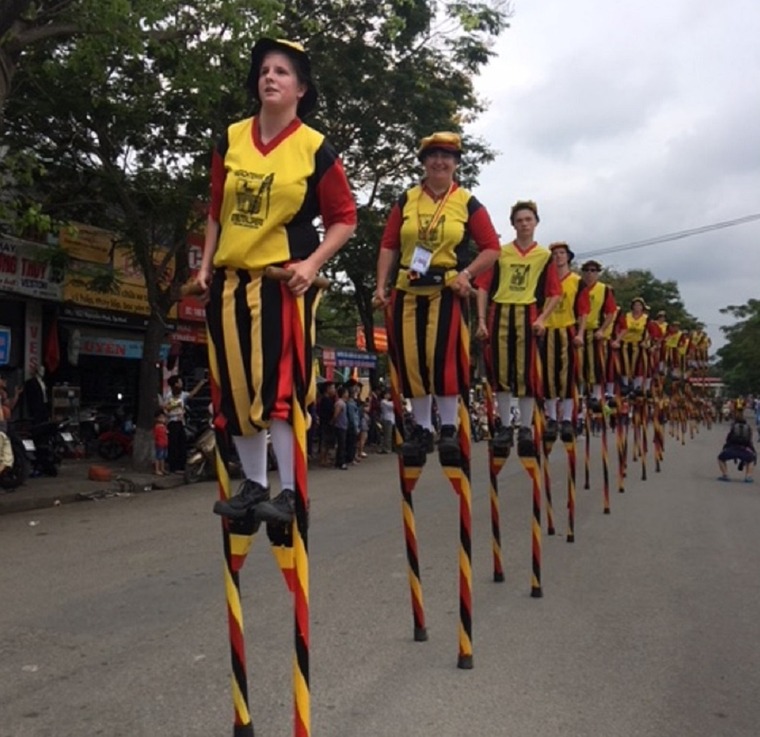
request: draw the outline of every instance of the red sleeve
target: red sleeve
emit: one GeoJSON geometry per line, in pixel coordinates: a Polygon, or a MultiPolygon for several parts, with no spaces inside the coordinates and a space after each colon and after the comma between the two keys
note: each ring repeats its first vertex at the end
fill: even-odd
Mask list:
{"type": "Polygon", "coordinates": [[[490,250],[498,250],[500,247],[499,239],[490,217],[486,208],[481,205],[469,215],[468,226],[479,251],[490,250]]]}
{"type": "Polygon", "coordinates": [[[393,205],[389,214],[381,240],[380,247],[391,250],[400,250],[400,230],[402,223],[402,216],[401,209],[397,203],[393,205]]]}
{"type": "Polygon", "coordinates": [[[556,265],[553,260],[550,260],[547,265],[545,288],[545,298],[562,296],[562,288],[556,265]]]}
{"type": "Polygon", "coordinates": [[[662,336],[662,332],[659,325],[654,321],[647,321],[647,332],[652,339],[657,341],[661,340],[662,336]]]}
{"type": "Polygon", "coordinates": [[[576,314],[578,317],[589,315],[591,307],[588,289],[581,287],[576,304],[576,314]]]}
{"type": "Polygon", "coordinates": [[[355,225],[357,221],[356,205],[341,161],[337,158],[321,177],[317,186],[317,196],[319,203],[320,214],[322,218],[325,229],[336,223],[355,225]]]}
{"type": "Polygon", "coordinates": [[[490,292],[495,270],[493,266],[476,276],[473,282],[476,288],[486,290],[484,291],[490,292]]]}
{"type": "Polygon", "coordinates": [[[605,300],[602,311],[604,315],[614,314],[617,310],[617,306],[613,290],[607,287],[605,300]]]}
{"type": "Polygon", "coordinates": [[[615,324],[615,330],[621,334],[628,330],[628,326],[627,322],[626,313],[621,310],[617,318],[615,324]]]}
{"type": "Polygon", "coordinates": [[[226,174],[223,158],[217,148],[215,148],[212,155],[211,170],[210,196],[209,216],[219,223],[223,196],[224,185],[226,174]]]}

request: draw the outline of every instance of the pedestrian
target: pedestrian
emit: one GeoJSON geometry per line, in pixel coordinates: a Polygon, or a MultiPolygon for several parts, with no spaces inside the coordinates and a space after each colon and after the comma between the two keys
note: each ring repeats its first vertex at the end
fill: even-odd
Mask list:
{"type": "Polygon", "coordinates": [[[346,399],[347,391],[345,386],[341,386],[337,388],[336,399],[333,410],[332,425],[335,433],[336,449],[334,467],[342,470],[347,470],[347,438],[349,422],[346,399]]]}
{"type": "Polygon", "coordinates": [[[5,431],[0,430],[0,488],[10,491],[18,485],[18,480],[13,472],[14,460],[14,455],[11,441],[5,431]]]}
{"type": "Polygon", "coordinates": [[[168,437],[168,433],[166,425],[167,421],[166,415],[162,409],[158,409],[155,414],[155,418],[153,430],[154,444],[154,471],[155,475],[166,475],[166,469],[165,464],[168,457],[168,450],[169,444],[168,437]]]}
{"type": "Polygon", "coordinates": [[[360,410],[356,396],[361,386],[355,385],[348,389],[346,401],[346,409],[348,422],[346,444],[346,464],[357,464],[357,457],[358,441],[360,429],[360,410]]]}
{"type": "Polygon", "coordinates": [[[18,385],[11,396],[7,389],[7,379],[5,375],[0,374],[0,431],[7,432],[11,418],[23,390],[22,386],[18,385]]]}
{"type": "Polygon", "coordinates": [[[544,336],[547,319],[560,299],[562,292],[556,266],[549,250],[535,242],[535,230],[540,220],[536,203],[530,200],[521,200],[512,205],[509,218],[516,235],[514,241],[502,247],[495,266],[476,280],[478,291],[478,318],[477,337],[488,342],[488,377],[496,397],[501,424],[492,442],[493,452],[506,457],[514,442],[511,421],[511,399],[517,396],[521,425],[518,432],[517,450],[520,457],[537,457],[532,427],[536,395],[540,390],[537,374],[538,363],[537,340],[544,336]]]}
{"type": "Polygon", "coordinates": [[[322,385],[322,389],[318,404],[317,412],[320,430],[319,463],[321,467],[329,467],[329,455],[335,444],[335,436],[332,422],[336,393],[334,382],[327,382],[322,385]]]}
{"type": "Polygon", "coordinates": [[[184,391],[182,379],[176,374],[167,379],[168,389],[164,395],[161,408],[165,413],[167,421],[168,445],[168,473],[184,473],[187,454],[185,429],[188,406],[188,401],[196,395],[206,382],[206,378],[201,378],[190,392],[184,391]]]}
{"type": "Polygon", "coordinates": [[[369,407],[369,402],[367,400],[359,402],[360,414],[360,425],[357,452],[357,459],[360,460],[368,457],[365,449],[369,435],[370,423],[371,421],[369,407]]]}
{"type": "Polygon", "coordinates": [[[618,320],[616,342],[620,346],[621,360],[621,379],[623,386],[623,393],[635,392],[641,396],[644,391],[644,379],[648,371],[649,347],[649,317],[646,303],[642,297],[634,297],[631,302],[631,309],[626,313],[621,315],[618,320]]]}
{"type": "Polygon", "coordinates": [[[246,87],[257,106],[257,114],[230,125],[217,143],[211,165],[211,200],[198,284],[208,291],[207,320],[209,336],[209,360],[214,386],[216,424],[224,423],[233,438],[246,477],[235,496],[215,503],[215,513],[238,520],[253,515],[260,521],[290,522],[295,511],[294,442],[292,425],[293,365],[297,339],[307,374],[304,414],[314,391],[312,351],[318,293],[312,282],[323,265],[342,248],[356,228],[356,208],[340,158],[324,135],[302,122],[318,101],[309,58],[301,44],[263,37],[253,47],[246,87]],[[271,501],[267,472],[267,430],[271,435],[280,481],[280,493],[271,501]],[[271,265],[286,266],[293,275],[284,283],[265,276],[264,270],[271,265]],[[298,339],[291,331],[297,309],[303,311],[306,326],[298,339]],[[321,218],[323,229],[316,228],[315,219],[321,218]]]}
{"type": "Polygon", "coordinates": [[[745,470],[744,482],[749,483],[753,482],[752,472],[757,460],[757,456],[753,443],[752,430],[743,415],[743,409],[741,414],[737,413],[726,437],[725,443],[718,457],[718,465],[722,474],[717,478],[721,481],[729,481],[727,462],[733,460],[738,463],[739,470],[745,470]]]}
{"type": "Polygon", "coordinates": [[[470,365],[461,349],[462,342],[469,342],[468,314],[472,279],[490,267],[498,256],[498,237],[485,207],[467,190],[459,186],[454,178],[463,153],[461,137],[454,132],[438,132],[422,139],[417,154],[425,173],[421,183],[404,192],[391,209],[381,241],[378,257],[375,302],[390,307],[392,328],[388,337],[389,353],[399,373],[401,395],[411,400],[414,427],[400,449],[404,455],[416,457],[433,450],[432,402],[434,397],[442,420],[438,451],[452,463],[460,456],[457,429],[458,396],[464,391],[469,391],[470,365]],[[394,287],[388,295],[388,281],[397,264],[400,268],[394,287]],[[470,237],[478,248],[478,254],[471,262],[468,254],[470,237]]]}
{"type": "Polygon", "coordinates": [[[385,389],[380,402],[380,419],[382,427],[382,433],[380,453],[385,454],[392,452],[393,442],[393,431],[395,420],[395,412],[390,390],[385,389]]]}

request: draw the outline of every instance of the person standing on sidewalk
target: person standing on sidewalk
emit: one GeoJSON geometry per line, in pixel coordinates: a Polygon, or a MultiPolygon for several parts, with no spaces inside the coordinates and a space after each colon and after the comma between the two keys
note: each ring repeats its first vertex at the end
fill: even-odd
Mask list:
{"type": "Polygon", "coordinates": [[[347,447],[347,436],[349,423],[346,399],[347,391],[344,386],[340,386],[337,390],[337,397],[335,403],[333,412],[332,425],[334,429],[336,442],[335,467],[341,470],[347,470],[347,459],[346,455],[347,447]]]}
{"type": "Polygon", "coordinates": [[[217,143],[211,165],[211,199],[202,262],[196,282],[210,295],[206,310],[216,426],[225,427],[233,438],[246,478],[235,495],[215,503],[214,512],[227,518],[279,523],[291,523],[295,510],[294,440],[292,422],[294,355],[302,354],[307,375],[303,411],[314,396],[315,382],[312,359],[318,290],[312,285],[321,267],[343,247],[356,228],[356,207],[341,160],[324,135],[301,121],[317,104],[317,89],[312,79],[310,59],[300,43],[263,37],[253,46],[246,88],[258,106],[258,113],[230,125],[217,143]],[[267,470],[267,430],[277,459],[280,493],[271,500],[267,470]],[[285,266],[292,274],[285,283],[265,276],[268,266],[285,266]],[[296,310],[304,310],[304,331],[297,337],[292,331],[296,310]]]}
{"type": "Polygon", "coordinates": [[[158,409],[155,414],[155,419],[153,431],[154,441],[154,471],[155,475],[166,475],[166,470],[165,463],[168,457],[168,434],[166,424],[166,416],[163,410],[158,409]]]}
{"type": "Polygon", "coordinates": [[[356,463],[357,452],[360,427],[360,408],[357,400],[357,396],[360,390],[360,386],[356,385],[350,387],[347,393],[346,404],[347,418],[348,422],[346,444],[346,464],[352,464],[356,463]]]}
{"type": "Polygon", "coordinates": [[[183,391],[183,381],[178,375],[172,375],[167,382],[169,387],[163,398],[162,407],[167,419],[168,445],[168,469],[170,473],[184,473],[187,455],[185,429],[185,423],[188,400],[195,396],[207,381],[203,377],[190,392],[183,391]]]}
{"type": "Polygon", "coordinates": [[[520,415],[517,449],[521,457],[536,457],[536,448],[532,430],[535,398],[540,390],[537,371],[538,363],[537,341],[544,336],[548,317],[561,298],[562,291],[556,266],[552,260],[550,251],[537,243],[534,236],[539,220],[536,202],[528,200],[516,202],[511,208],[510,219],[517,235],[514,241],[502,247],[495,266],[475,281],[478,291],[478,317],[477,338],[489,341],[488,366],[489,379],[496,395],[501,424],[492,442],[493,450],[506,457],[513,444],[513,432],[511,424],[511,397],[517,397],[520,415]]]}
{"type": "Polygon", "coordinates": [[[382,429],[381,447],[379,452],[382,454],[387,454],[392,452],[393,444],[393,431],[395,419],[394,407],[390,391],[386,389],[383,393],[380,403],[380,418],[382,429]]]}

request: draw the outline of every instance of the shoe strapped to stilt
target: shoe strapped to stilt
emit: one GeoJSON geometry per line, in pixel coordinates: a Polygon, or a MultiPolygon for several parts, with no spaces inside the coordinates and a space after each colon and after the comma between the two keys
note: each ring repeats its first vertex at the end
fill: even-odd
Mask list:
{"type": "Polygon", "coordinates": [[[270,501],[265,501],[256,506],[254,513],[255,517],[260,521],[268,523],[275,523],[286,524],[292,522],[295,514],[295,492],[290,489],[283,489],[275,498],[270,501]]]}
{"type": "Polygon", "coordinates": [[[561,424],[560,429],[560,436],[562,441],[566,443],[572,442],[575,438],[575,434],[572,422],[568,420],[564,420],[561,424]]]}
{"type": "Polygon", "coordinates": [[[593,413],[602,413],[602,406],[600,401],[597,397],[593,397],[588,400],[588,406],[589,410],[593,413]]]}
{"type": "Polygon", "coordinates": [[[424,465],[426,458],[426,454],[433,451],[435,446],[432,431],[419,425],[414,425],[409,437],[402,443],[400,448],[404,464],[412,466],[420,466],[424,465]]]}
{"type": "Polygon", "coordinates": [[[246,479],[241,485],[235,495],[225,500],[216,500],[213,509],[214,513],[227,518],[235,520],[243,519],[252,514],[255,508],[263,502],[268,502],[270,497],[269,489],[256,482],[246,479]]]}
{"type": "Polygon", "coordinates": [[[458,437],[457,428],[453,425],[443,425],[441,429],[438,444],[439,457],[441,465],[448,466],[459,466],[461,463],[461,454],[458,437]]]}
{"type": "Polygon", "coordinates": [[[501,426],[496,432],[491,442],[492,451],[496,457],[507,458],[514,443],[514,435],[512,426],[501,426]]]}
{"type": "Polygon", "coordinates": [[[558,424],[556,419],[549,418],[546,422],[543,432],[542,439],[544,443],[552,444],[557,441],[558,433],[558,424]]]}
{"type": "Polygon", "coordinates": [[[531,427],[520,427],[517,440],[517,452],[519,457],[537,457],[537,453],[533,435],[533,431],[531,427]]]}

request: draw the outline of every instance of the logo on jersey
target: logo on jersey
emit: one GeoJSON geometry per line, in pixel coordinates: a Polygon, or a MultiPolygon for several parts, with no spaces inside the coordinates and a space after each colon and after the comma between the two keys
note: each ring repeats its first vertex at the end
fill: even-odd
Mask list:
{"type": "Polygon", "coordinates": [[[432,220],[432,216],[421,215],[419,218],[418,240],[427,248],[433,250],[443,242],[444,235],[445,215],[440,217],[432,230],[430,230],[430,225],[432,220]]]}
{"type": "Polygon", "coordinates": [[[513,292],[521,292],[526,291],[530,273],[530,264],[510,264],[509,283],[509,289],[513,292]]]}
{"type": "Polygon", "coordinates": [[[231,222],[236,225],[253,228],[261,227],[269,214],[271,191],[275,175],[271,173],[266,175],[239,170],[233,173],[235,180],[235,209],[231,215],[231,222]]]}

